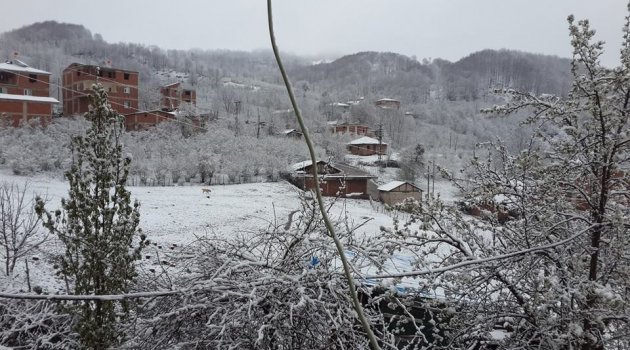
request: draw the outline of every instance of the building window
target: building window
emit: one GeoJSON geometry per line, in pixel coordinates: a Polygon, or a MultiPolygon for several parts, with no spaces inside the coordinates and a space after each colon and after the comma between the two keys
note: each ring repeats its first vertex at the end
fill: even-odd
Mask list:
{"type": "Polygon", "coordinates": [[[191,95],[191,91],[187,90],[183,93],[187,96],[190,96],[191,95]]]}
{"type": "Polygon", "coordinates": [[[124,87],[123,93],[124,92],[126,94],[130,94],[130,87],[124,87]]]}
{"type": "Polygon", "coordinates": [[[29,74],[29,82],[31,83],[35,83],[37,80],[37,75],[35,74],[29,74]]]}
{"type": "Polygon", "coordinates": [[[3,87],[0,87],[0,93],[5,94],[7,93],[7,89],[3,87]]]}
{"type": "Polygon", "coordinates": [[[128,108],[132,108],[131,107],[130,101],[124,101],[123,106],[128,109],[128,108]]]}
{"type": "Polygon", "coordinates": [[[128,73],[124,73],[124,80],[129,80],[130,78],[130,74],[128,73]]]}
{"type": "Polygon", "coordinates": [[[30,89],[24,89],[24,95],[31,96],[32,96],[32,90],[30,89]]]}
{"type": "Polygon", "coordinates": [[[79,71],[75,72],[77,73],[77,76],[81,76],[81,72],[79,71]]]}

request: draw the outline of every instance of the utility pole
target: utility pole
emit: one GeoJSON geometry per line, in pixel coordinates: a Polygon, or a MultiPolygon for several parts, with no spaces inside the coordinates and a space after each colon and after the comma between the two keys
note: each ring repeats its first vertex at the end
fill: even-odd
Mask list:
{"type": "Polygon", "coordinates": [[[382,123],[379,123],[378,135],[379,145],[377,152],[378,156],[378,160],[380,164],[382,161],[382,154],[381,156],[382,144],[383,133],[382,128],[382,123]]]}
{"type": "Polygon", "coordinates": [[[257,112],[257,134],[256,132],[257,139],[259,139],[260,133],[260,124],[261,126],[260,117],[260,111],[258,107],[257,112]]]}
{"type": "Polygon", "coordinates": [[[428,163],[431,161],[427,162],[427,202],[430,200],[428,199],[432,197],[428,196],[431,194],[431,165],[428,163]]]}
{"type": "Polygon", "coordinates": [[[234,100],[235,108],[235,136],[238,136],[238,130],[239,132],[238,123],[238,118],[240,111],[241,101],[239,100],[235,101],[234,100]]]}
{"type": "Polygon", "coordinates": [[[435,160],[433,160],[432,163],[433,168],[432,175],[432,194],[434,197],[435,193],[435,160]]]}

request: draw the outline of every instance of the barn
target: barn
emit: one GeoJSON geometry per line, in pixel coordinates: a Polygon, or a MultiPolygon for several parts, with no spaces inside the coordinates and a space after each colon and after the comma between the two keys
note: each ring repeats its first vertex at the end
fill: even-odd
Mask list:
{"type": "Polygon", "coordinates": [[[420,202],[422,198],[422,190],[418,187],[408,182],[400,181],[393,181],[386,184],[382,185],[378,187],[379,195],[379,199],[384,203],[390,205],[394,205],[402,202],[408,198],[412,198],[420,202]]]}
{"type": "MultiPolygon", "coordinates": [[[[365,199],[369,198],[367,187],[369,180],[377,177],[355,167],[346,164],[338,163],[331,163],[323,161],[319,161],[316,163],[318,174],[323,175],[320,179],[320,187],[322,195],[326,196],[365,199]]],[[[312,173],[312,169],[313,165],[311,161],[305,161],[291,165],[291,182],[303,190],[314,189],[314,181],[312,173]]]]}

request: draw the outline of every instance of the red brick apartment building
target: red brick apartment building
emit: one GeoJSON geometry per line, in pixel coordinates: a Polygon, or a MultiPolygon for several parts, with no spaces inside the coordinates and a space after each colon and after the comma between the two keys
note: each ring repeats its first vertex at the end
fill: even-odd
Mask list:
{"type": "Polygon", "coordinates": [[[184,88],[180,82],[172,83],[173,84],[166,85],[160,88],[161,98],[160,106],[162,110],[169,111],[173,111],[179,108],[182,103],[189,103],[196,107],[196,91],[193,89],[188,89],[184,88]]]}
{"type": "Polygon", "coordinates": [[[59,103],[57,99],[50,97],[49,80],[50,82],[50,73],[45,71],[33,68],[15,58],[0,64],[0,124],[5,125],[19,126],[22,123],[28,123],[30,120],[39,119],[43,126],[51,122],[53,111],[53,105],[59,103]]]}
{"type": "Polygon", "coordinates": [[[63,111],[66,116],[86,113],[89,109],[89,95],[91,91],[91,86],[97,82],[103,85],[108,94],[110,104],[114,110],[123,115],[132,113],[138,111],[138,94],[139,73],[135,71],[126,70],[108,67],[100,67],[93,65],[86,65],[77,63],[73,63],[64,69],[62,77],[63,91],[63,111]]]}

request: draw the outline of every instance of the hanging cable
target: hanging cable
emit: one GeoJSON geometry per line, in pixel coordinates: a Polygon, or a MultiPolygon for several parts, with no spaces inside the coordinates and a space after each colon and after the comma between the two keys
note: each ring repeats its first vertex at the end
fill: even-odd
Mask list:
{"type": "Polygon", "coordinates": [[[362,306],[359,300],[351,270],[350,264],[346,256],[343,244],[337,236],[330,220],[324,204],[319,185],[317,170],[317,161],[313,144],[308,131],[305,125],[298,106],[289,80],[282,63],[276,43],[273,27],[272,5],[271,0],[267,0],[267,12],[269,32],[272,47],[275,58],[279,68],[298,122],[303,133],[304,139],[308,147],[312,163],[311,166],[313,174],[315,192],[317,200],[324,222],[329,234],[334,242],[342,263],[345,277],[348,283],[349,293],[359,320],[368,338],[372,350],[380,350],[380,347],[366,317],[362,306]]]}

